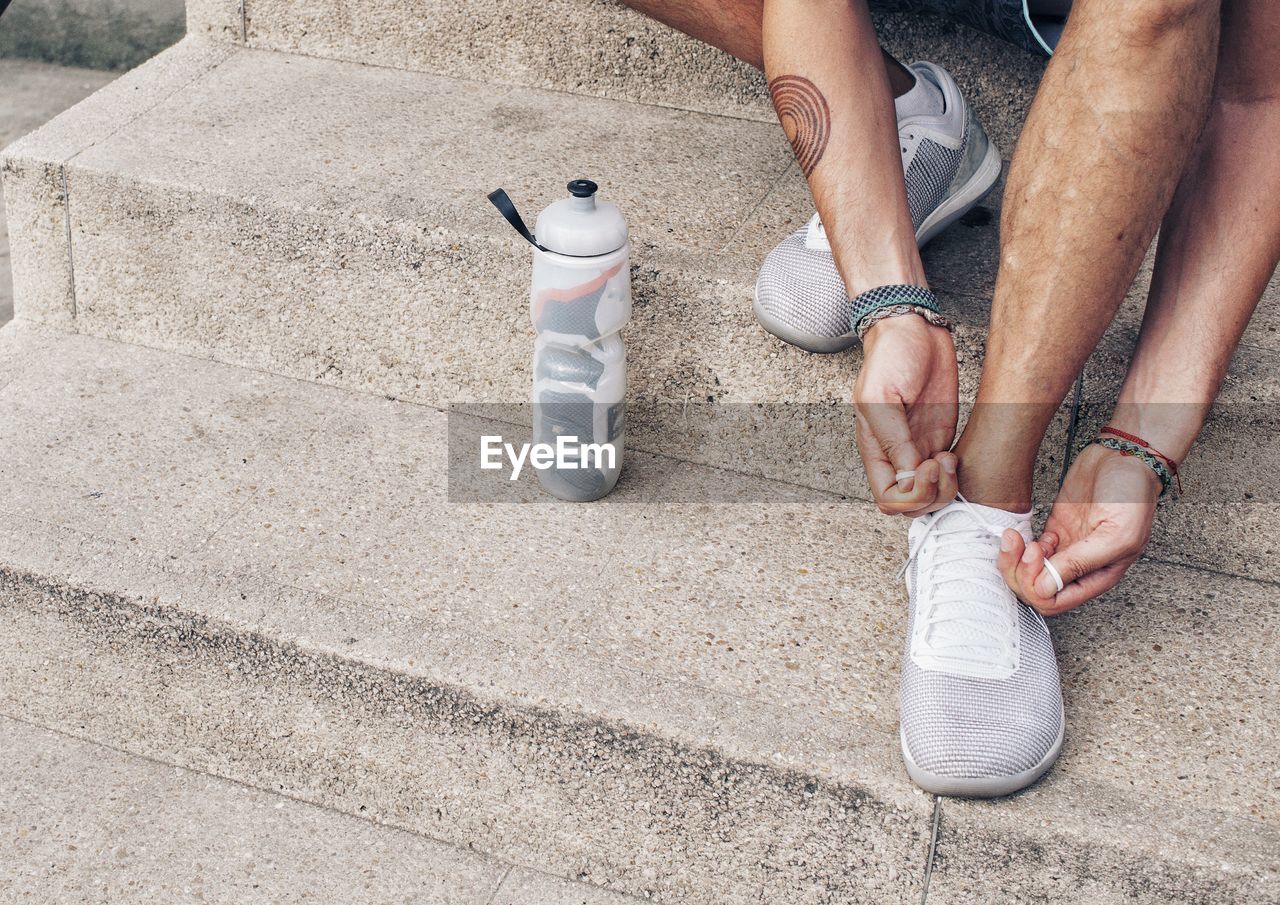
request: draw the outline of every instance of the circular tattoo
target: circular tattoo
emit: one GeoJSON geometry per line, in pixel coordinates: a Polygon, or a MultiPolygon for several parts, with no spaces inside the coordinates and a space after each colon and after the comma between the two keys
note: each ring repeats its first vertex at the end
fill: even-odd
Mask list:
{"type": "Polygon", "coordinates": [[[777,114],[803,174],[807,178],[823,156],[830,134],[830,113],[825,97],[811,81],[800,76],[782,75],[771,80],[768,85],[777,114]]]}

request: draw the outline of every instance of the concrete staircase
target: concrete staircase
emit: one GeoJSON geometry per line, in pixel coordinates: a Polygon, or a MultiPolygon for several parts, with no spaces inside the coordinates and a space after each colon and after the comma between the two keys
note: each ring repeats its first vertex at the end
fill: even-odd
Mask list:
{"type": "MultiPolygon", "coordinates": [[[[1031,792],[998,804],[938,802],[912,789],[897,761],[895,681],[904,603],[893,574],[906,551],[902,527],[873,513],[852,453],[847,399],[858,356],[809,357],[772,340],[755,326],[748,301],[759,257],[811,209],[756,78],[735,63],[607,3],[190,2],[190,37],[6,151],[4,165],[18,320],[0,333],[0,708],[25,721],[374,820],[560,877],[667,902],[1280,901],[1274,702],[1279,669],[1271,572],[1273,475],[1241,490],[1238,465],[1271,453],[1274,433],[1256,425],[1276,389],[1275,311],[1261,311],[1235,364],[1223,408],[1187,470],[1189,498],[1164,507],[1148,563],[1113,595],[1055,623],[1071,725],[1061,765],[1031,792]],[[634,419],[625,481],[610,499],[590,506],[466,502],[447,492],[450,445],[527,392],[526,257],[482,196],[501,183],[532,213],[575,175],[592,175],[634,224],[636,316],[627,334],[634,419]]],[[[899,15],[883,19],[890,46],[951,65],[1005,149],[1011,148],[1038,64],[974,36],[899,15]]],[[[995,218],[975,217],[935,242],[925,262],[957,322],[965,394],[974,391],[995,257],[995,218]]],[[[1041,455],[1041,497],[1049,500],[1072,432],[1108,397],[1140,311],[1142,280],[1087,374],[1083,406],[1066,405],[1041,455]]]]}
{"type": "Polygon", "coordinates": [[[50,902],[126,901],[134,905],[171,905],[175,902],[410,902],[425,905],[629,905],[643,901],[531,871],[352,817],[194,772],[169,766],[0,716],[0,830],[6,838],[6,858],[0,861],[0,885],[8,899],[50,902]]]}

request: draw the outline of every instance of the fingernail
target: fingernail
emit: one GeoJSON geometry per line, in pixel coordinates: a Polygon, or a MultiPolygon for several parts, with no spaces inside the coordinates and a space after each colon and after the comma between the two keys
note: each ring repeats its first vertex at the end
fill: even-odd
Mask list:
{"type": "Polygon", "coordinates": [[[1056,584],[1051,576],[1046,572],[1041,575],[1037,580],[1035,584],[1035,589],[1040,596],[1047,598],[1051,598],[1055,596],[1057,592],[1056,584]]]}
{"type": "Polygon", "coordinates": [[[942,468],[947,474],[952,475],[956,474],[957,469],[956,460],[953,458],[949,457],[942,460],[942,468]]]}
{"type": "Polygon", "coordinates": [[[897,487],[900,492],[906,493],[911,491],[914,485],[914,477],[910,477],[908,478],[903,478],[897,482],[897,487]]]}
{"type": "Polygon", "coordinates": [[[1035,558],[1034,544],[1028,544],[1021,559],[1025,563],[1032,563],[1035,558]]]}
{"type": "Polygon", "coordinates": [[[1015,546],[1013,539],[1007,534],[1002,534],[1000,545],[1001,550],[1006,553],[1011,552],[1015,546]]]}

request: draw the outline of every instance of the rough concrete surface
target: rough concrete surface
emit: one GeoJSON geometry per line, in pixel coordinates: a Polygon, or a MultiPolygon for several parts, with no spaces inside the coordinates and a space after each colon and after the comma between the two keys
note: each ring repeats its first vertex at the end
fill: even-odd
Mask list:
{"type": "Polygon", "coordinates": [[[156,903],[162,905],[190,902],[411,902],[426,905],[571,905],[620,905],[633,900],[590,887],[518,869],[484,856],[284,797],[118,751],[10,719],[0,717],[0,835],[6,844],[6,857],[0,860],[0,887],[9,901],[28,900],[50,903],[156,903]]]}
{"type": "MultiPolygon", "coordinates": [[[[188,8],[190,31],[265,49],[428,72],[497,84],[546,88],[575,95],[590,95],[774,122],[763,77],[752,67],[610,0],[557,0],[532,6],[511,0],[436,0],[426,3],[404,0],[316,2],[312,0],[246,0],[243,11],[229,0],[195,0],[188,8]]],[[[955,75],[1000,147],[1011,152],[1043,67],[1042,59],[968,28],[925,13],[894,11],[903,4],[879,3],[877,29],[882,43],[903,60],[931,59],[945,66],[955,75]]]]}
{"type": "Polygon", "coordinates": [[[527,871],[514,871],[504,882],[492,901],[492,905],[620,905],[642,901],[581,884],[527,871]]]}
{"type": "Polygon", "coordinates": [[[42,322],[70,326],[75,316],[74,282],[68,244],[65,163],[96,140],[104,139],[224,57],[230,49],[216,44],[190,42],[159,55],[144,66],[114,80],[79,104],[8,146],[0,157],[0,177],[3,181],[7,224],[12,252],[13,304],[16,313],[42,322]]]}
{"type": "MultiPolygon", "coordinates": [[[[808,356],[761,332],[749,307],[756,269],[766,250],[810,215],[785,143],[774,125],[584,97],[567,131],[563,95],[538,90],[497,88],[426,75],[242,50],[190,42],[130,76],[133,92],[110,91],[11,150],[11,196],[31,210],[31,288],[19,302],[28,319],[63,325],[74,315],[77,330],[440,406],[459,401],[512,402],[526,398],[531,337],[526,305],[527,253],[482,196],[492,185],[506,185],[531,217],[582,164],[624,208],[633,226],[635,311],[627,336],[632,397],[653,405],[632,411],[632,442],[638,447],[864,497],[866,484],[852,448],[849,402],[858,355],[808,356]],[[59,267],[57,176],[41,198],[42,161],[67,161],[74,268],[64,246],[59,267]],[[689,405],[709,405],[722,424],[690,428],[689,405]],[[728,403],[779,403],[763,419],[728,403]],[[582,133],[577,125],[584,110],[604,132],[582,133]]],[[[964,325],[958,336],[966,397],[974,392],[987,302],[953,291],[946,302],[964,325]]],[[[1047,489],[1059,469],[1064,422],[1057,425],[1040,473],[1047,489]]],[[[973,236],[996,229],[990,224],[960,227],[973,236]]],[[[955,249],[938,261],[972,262],[955,249]]]]}
{"type": "MultiPolygon", "coordinates": [[[[593,507],[524,507],[450,506],[443,497],[443,416],[431,411],[80,338],[29,361],[3,391],[5,401],[39,397],[36,382],[112,402],[119,418],[93,431],[86,484],[24,501],[18,488],[41,484],[32,469],[67,469],[70,446],[42,465],[13,441],[5,447],[7,524],[29,556],[27,574],[45,574],[59,560],[81,574],[83,587],[131,589],[97,602],[68,585],[57,603],[18,579],[5,686],[22,716],[54,726],[88,725],[92,736],[153,756],[229,775],[466,844],[558,873],[692,902],[727,887],[715,901],[745,901],[760,890],[814,889],[867,902],[915,894],[925,853],[930,802],[900,781],[885,723],[840,722],[840,713],[888,713],[892,684],[870,685],[882,653],[855,633],[830,636],[804,619],[828,621],[836,585],[855,591],[839,562],[837,539],[859,531],[860,511],[826,505],[830,547],[818,562],[812,542],[778,545],[776,590],[799,608],[790,620],[767,595],[751,599],[717,565],[729,551],[710,547],[695,570],[713,584],[679,593],[680,577],[662,560],[612,564],[635,517],[625,495],[593,507]],[[182,483],[157,481],[145,510],[129,502],[135,468],[153,455],[117,432],[146,422],[172,438],[154,449],[182,483]],[[165,359],[210,372],[189,385],[204,388],[204,403],[167,402],[165,359]],[[80,545],[79,535],[17,528],[30,517],[115,538],[110,548],[80,545]],[[832,718],[789,720],[778,707],[798,688],[832,718]],[[292,423],[297,444],[287,449],[229,429],[228,421],[269,438],[272,424],[292,423]],[[829,694],[828,677],[850,671],[862,677],[857,701],[829,694]],[[244,627],[184,651],[170,640],[204,638],[207,618],[244,627]],[[710,594],[723,597],[715,623],[688,624],[710,594]],[[199,574],[137,572],[157,554],[161,563],[186,563],[199,574]],[[798,671],[788,647],[810,646],[818,660],[798,671]],[[222,514],[247,491],[260,501],[229,520],[222,514]],[[167,601],[140,622],[128,611],[145,600],[167,601]],[[97,612],[98,629],[73,629],[83,606],[97,612]],[[292,591],[279,587],[285,562],[298,565],[292,591]],[[781,837],[792,841],[785,864],[768,854],[781,837]],[[32,670],[33,658],[59,660],[67,670],[32,670]],[[213,371],[248,379],[238,391],[223,385],[213,371]],[[278,564],[255,558],[269,537],[278,564]],[[231,560],[246,578],[220,578],[231,560]],[[279,511],[295,480],[302,492],[279,511]],[[443,547],[442,524],[459,544],[443,547]]],[[[764,544],[785,517],[762,515],[739,526],[737,543],[764,544]]],[[[887,597],[860,605],[880,615],[865,631],[885,632],[899,607],[887,597]]],[[[641,465],[631,490],[644,489],[641,465]]]]}
{"type": "MultiPolygon", "coordinates": [[[[775,126],[585,97],[578,104],[607,126],[602,136],[564,132],[563,96],[539,90],[489,87],[429,75],[245,50],[191,40],[117,83],[10,150],[8,195],[27,223],[25,317],[94,334],[442,407],[462,401],[513,402],[526,398],[531,339],[526,306],[527,252],[481,196],[494,185],[506,185],[530,216],[560,191],[560,174],[577,174],[583,160],[633,222],[635,310],[628,331],[632,447],[865,498],[865,480],[853,449],[848,404],[859,355],[808,356],[768,336],[757,326],[749,304],[757,263],[772,245],[810,216],[809,198],[775,126]],[[71,196],[74,296],[59,177],[64,168],[71,196]],[[426,109],[452,126],[441,131],[426,109]]],[[[964,398],[975,391],[996,261],[998,196],[991,197],[988,217],[968,218],[926,249],[926,265],[955,321],[964,398]]],[[[1265,303],[1245,339],[1259,363],[1228,378],[1243,388],[1267,385],[1275,314],[1265,303]]],[[[1047,505],[1061,469],[1070,417],[1064,409],[1042,451],[1036,497],[1047,505]]],[[[1174,552],[1230,546],[1209,519],[1183,518],[1188,534],[1158,533],[1155,547],[1174,552]]],[[[1141,303],[1141,279],[1112,335],[1132,329],[1141,303]]],[[[1114,346],[1107,385],[1115,387],[1126,353],[1114,346]]],[[[1264,525],[1268,510],[1260,507],[1250,518],[1264,525]]]]}
{"type": "MultiPolygon", "coordinates": [[[[919,897],[933,805],[901,772],[894,729],[902,605],[894,572],[905,550],[902,535],[864,504],[775,484],[774,503],[760,480],[640,455],[616,495],[592,506],[451,503],[443,486],[444,416],[428,409],[16,323],[0,333],[1,417],[19,426],[0,451],[6,531],[0,538],[2,709],[10,715],[478,849],[516,863],[665,901],[903,901],[919,897]],[[144,508],[129,501],[139,467],[152,497],[144,508]],[[46,399],[47,428],[31,424],[30,399],[46,399]],[[656,483],[679,504],[645,502],[645,485],[656,483]]],[[[1082,883],[1108,902],[1143,888],[1142,902],[1274,901],[1277,867],[1274,713],[1277,655],[1273,585],[1148,564],[1115,593],[1055,624],[1070,723],[1064,756],[1046,781],[1004,805],[944,804],[938,889],[1017,889],[1028,901],[1072,901],[1082,883]]]]}
{"type": "MultiPolygon", "coordinates": [[[[0,94],[0,147],[4,147],[23,135],[27,134],[109,82],[114,76],[96,71],[57,66],[20,60],[0,59],[0,83],[6,87],[0,94]]],[[[0,326],[13,317],[13,288],[7,227],[4,212],[0,207],[0,326]]],[[[29,197],[15,203],[29,203],[29,197]]]]}

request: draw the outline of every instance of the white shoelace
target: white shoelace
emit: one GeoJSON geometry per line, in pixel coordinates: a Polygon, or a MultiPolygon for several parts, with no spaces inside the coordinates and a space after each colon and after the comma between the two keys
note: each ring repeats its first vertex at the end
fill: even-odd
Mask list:
{"type": "Polygon", "coordinates": [[[916,616],[921,653],[929,657],[965,666],[1010,669],[1015,668],[1018,630],[1016,605],[1010,606],[1011,593],[995,565],[1001,535],[1005,529],[988,523],[968,500],[957,494],[957,500],[967,511],[973,522],[952,527],[938,528],[946,516],[936,513],[915,543],[899,573],[900,578],[916,559],[930,537],[936,542],[929,575],[917,575],[917,601],[924,604],[916,616]],[[944,568],[958,563],[973,563],[977,559],[982,567],[960,570],[944,568]],[[928,595],[921,595],[919,587],[922,581],[932,590],[928,595]]]}

